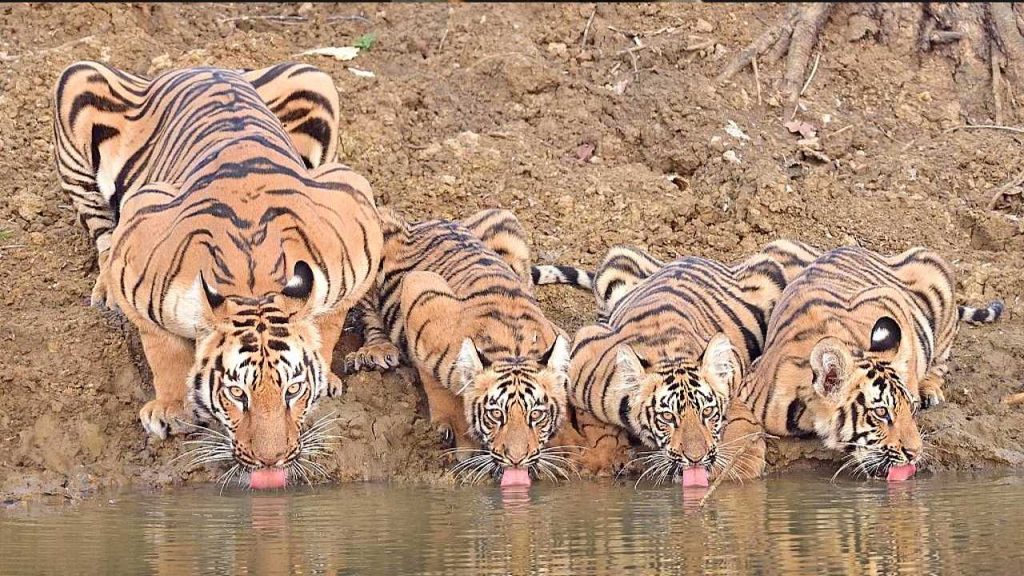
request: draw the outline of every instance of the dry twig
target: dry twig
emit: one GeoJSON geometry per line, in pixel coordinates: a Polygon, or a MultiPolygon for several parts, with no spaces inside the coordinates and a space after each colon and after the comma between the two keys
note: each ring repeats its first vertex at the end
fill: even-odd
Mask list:
{"type": "Polygon", "coordinates": [[[741,449],[737,453],[734,457],[712,484],[705,495],[701,499],[698,505],[699,508],[703,508],[711,496],[749,449],[753,446],[756,441],[769,437],[765,432],[755,433],[741,449]]]}
{"type": "Polygon", "coordinates": [[[588,19],[584,29],[580,44],[583,47],[585,47],[589,34],[591,26],[596,14],[597,6],[596,8],[596,4],[588,19]]]}
{"type": "Polygon", "coordinates": [[[959,130],[990,129],[1006,131],[1024,134],[1024,128],[1000,125],[963,125],[950,128],[943,131],[944,134],[950,133],[959,130]]]}

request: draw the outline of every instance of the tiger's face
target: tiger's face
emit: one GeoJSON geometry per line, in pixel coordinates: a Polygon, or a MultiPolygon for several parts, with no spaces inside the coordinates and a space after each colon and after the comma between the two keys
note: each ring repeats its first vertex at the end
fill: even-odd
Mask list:
{"type": "Polygon", "coordinates": [[[270,294],[258,299],[220,296],[203,283],[209,306],[209,333],[197,343],[197,361],[190,376],[192,407],[201,420],[217,420],[223,427],[233,458],[244,472],[262,468],[290,468],[316,443],[303,436],[302,426],[306,416],[327,389],[327,369],[319,352],[319,332],[305,311],[313,276],[310,271],[297,281],[290,281],[283,292],[270,294]]]}
{"type": "Polygon", "coordinates": [[[620,416],[646,446],[656,449],[659,454],[652,458],[653,466],[662,467],[674,474],[690,468],[712,469],[718,462],[718,447],[724,430],[732,385],[739,372],[739,364],[728,338],[723,334],[717,334],[708,344],[700,359],[693,361],[677,361],[663,362],[653,367],[647,366],[628,345],[621,345],[618,351],[616,370],[612,385],[628,393],[623,399],[620,416]]]}
{"type": "Polygon", "coordinates": [[[814,377],[814,391],[824,400],[828,410],[827,418],[817,418],[815,425],[818,433],[828,447],[847,452],[859,471],[871,476],[885,476],[892,467],[918,463],[922,455],[923,443],[915,418],[920,401],[907,385],[905,362],[899,354],[899,327],[890,319],[882,319],[875,327],[871,350],[865,351],[854,349],[836,338],[824,338],[813,348],[810,359],[814,377]]]}
{"type": "Polygon", "coordinates": [[[560,427],[566,410],[566,388],[568,375],[569,347],[566,339],[559,334],[548,350],[538,358],[508,358],[492,361],[481,356],[471,339],[466,339],[461,348],[457,366],[462,384],[461,394],[465,406],[470,432],[490,456],[496,469],[521,468],[529,470],[544,463],[544,448],[560,427]]]}

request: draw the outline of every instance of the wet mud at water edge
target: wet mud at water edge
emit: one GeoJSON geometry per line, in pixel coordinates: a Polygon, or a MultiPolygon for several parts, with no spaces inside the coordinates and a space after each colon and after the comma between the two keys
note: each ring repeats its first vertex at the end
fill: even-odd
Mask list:
{"type": "MultiPolygon", "coordinates": [[[[310,61],[334,76],[343,107],[342,158],[371,180],[380,201],[412,218],[459,218],[486,207],[513,209],[529,233],[536,261],[594,266],[611,244],[640,245],[664,259],[689,254],[734,261],[779,237],[795,238],[825,249],[855,243],[887,254],[924,244],[946,257],[956,269],[958,299],[971,303],[1003,298],[1008,309],[998,325],[962,328],[953,352],[944,405],[920,414],[929,442],[928,469],[938,471],[1024,465],[1024,410],[1002,405],[999,398],[1024,386],[1024,326],[1020,296],[1024,283],[1024,205],[1013,183],[1024,165],[1024,137],[1012,131],[955,129],[994,121],[985,93],[957,90],[955,60],[941,49],[921,54],[915,41],[919,8],[893,6],[882,30],[857,34],[864,17],[857,6],[838,6],[822,33],[817,71],[799,101],[798,118],[816,131],[810,138],[784,127],[793,109],[777,94],[784,67],[762,62],[756,82],[749,67],[717,90],[714,80],[725,64],[786,10],[778,5],[509,6],[379,5],[16,5],[0,7],[0,493],[10,503],[45,496],[73,500],[108,486],[156,487],[208,483],[222,471],[182,466],[180,439],[162,442],[145,439],[136,414],[152,392],[131,329],[85,304],[92,286],[94,252],[57,184],[52,148],[51,87],[62,68],[79,59],[97,59],[144,75],[192,65],[253,68],[284,60],[310,61]],[[297,54],[314,48],[351,45],[369,33],[375,38],[372,48],[348,62],[297,54]],[[373,78],[356,75],[349,68],[373,72],[373,78]]],[[[353,377],[347,397],[322,403],[321,414],[336,413],[341,440],[326,469],[333,480],[448,483],[418,389],[402,373],[353,377]]],[[[812,442],[771,441],[770,473],[809,468],[835,470],[837,456],[812,442]]],[[[588,295],[554,286],[540,291],[545,311],[570,333],[593,317],[588,295]]]]}

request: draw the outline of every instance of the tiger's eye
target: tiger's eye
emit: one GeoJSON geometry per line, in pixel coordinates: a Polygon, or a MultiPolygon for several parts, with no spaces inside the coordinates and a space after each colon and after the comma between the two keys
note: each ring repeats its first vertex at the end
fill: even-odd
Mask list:
{"type": "Polygon", "coordinates": [[[540,409],[536,409],[531,412],[530,416],[531,420],[538,421],[542,419],[546,415],[546,411],[540,409]]]}
{"type": "Polygon", "coordinates": [[[885,407],[877,407],[873,409],[874,415],[884,420],[889,420],[889,410],[885,407]]]}
{"type": "Polygon", "coordinates": [[[237,386],[231,386],[227,389],[229,393],[233,398],[240,399],[245,396],[245,391],[241,387],[237,386]]]}
{"type": "Polygon", "coordinates": [[[504,412],[500,409],[490,409],[489,414],[493,419],[499,421],[503,419],[504,412]]]}
{"type": "Polygon", "coordinates": [[[664,411],[659,413],[659,417],[665,422],[669,424],[674,424],[676,420],[676,415],[672,412],[668,411],[664,411]]]}
{"type": "Polygon", "coordinates": [[[713,416],[715,414],[716,410],[714,407],[710,406],[703,408],[702,413],[705,418],[709,418],[713,416]]]}
{"type": "Polygon", "coordinates": [[[298,393],[301,387],[301,382],[296,382],[287,387],[286,391],[288,395],[294,395],[298,393]]]}

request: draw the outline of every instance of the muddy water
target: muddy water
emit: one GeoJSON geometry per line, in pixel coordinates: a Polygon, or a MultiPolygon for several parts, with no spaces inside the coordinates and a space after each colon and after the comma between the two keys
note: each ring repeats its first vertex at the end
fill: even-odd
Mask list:
{"type": "Polygon", "coordinates": [[[844,481],[834,484],[821,477],[780,478],[721,488],[699,509],[697,494],[685,495],[678,486],[659,487],[582,483],[557,486],[536,484],[529,493],[503,493],[495,487],[427,488],[356,485],[255,494],[230,490],[221,494],[214,488],[153,494],[119,494],[60,511],[45,507],[0,511],[0,574],[152,573],[163,574],[228,573],[431,574],[523,574],[726,573],[856,573],[861,574],[996,573],[1019,574],[1023,571],[1024,477],[923,477],[901,485],[844,481]]]}

